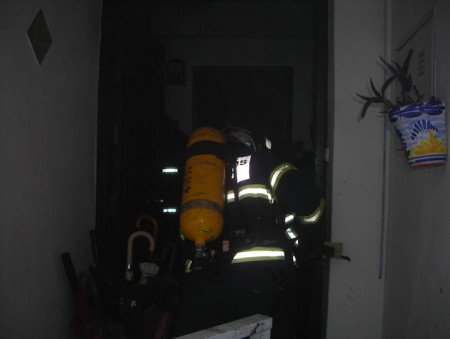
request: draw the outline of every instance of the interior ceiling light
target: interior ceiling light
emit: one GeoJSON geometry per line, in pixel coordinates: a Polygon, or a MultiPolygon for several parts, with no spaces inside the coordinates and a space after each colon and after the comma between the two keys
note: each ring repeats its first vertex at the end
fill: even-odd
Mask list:
{"type": "Polygon", "coordinates": [[[163,213],[168,214],[176,214],[178,211],[178,209],[174,207],[170,207],[172,208],[165,208],[163,209],[163,213]]]}
{"type": "Polygon", "coordinates": [[[178,173],[178,168],[174,167],[166,167],[162,169],[162,173],[169,174],[174,174],[178,173]]]}

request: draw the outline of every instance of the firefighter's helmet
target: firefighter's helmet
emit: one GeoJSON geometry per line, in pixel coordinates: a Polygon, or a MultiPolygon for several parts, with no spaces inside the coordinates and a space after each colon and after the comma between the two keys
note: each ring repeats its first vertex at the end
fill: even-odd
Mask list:
{"type": "Polygon", "coordinates": [[[228,127],[223,130],[224,135],[225,133],[227,144],[235,144],[243,146],[248,150],[249,150],[253,153],[257,153],[264,152],[270,150],[270,141],[267,139],[262,137],[256,133],[244,128],[238,127],[228,127]]]}

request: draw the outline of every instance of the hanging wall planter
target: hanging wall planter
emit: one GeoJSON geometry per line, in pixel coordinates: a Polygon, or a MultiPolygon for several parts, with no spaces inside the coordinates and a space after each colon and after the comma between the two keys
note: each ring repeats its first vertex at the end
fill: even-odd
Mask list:
{"type": "Polygon", "coordinates": [[[446,127],[445,116],[445,105],[441,102],[425,102],[421,104],[404,106],[389,112],[389,117],[399,138],[408,163],[411,168],[440,166],[446,163],[447,157],[446,127]]]}
{"type": "Polygon", "coordinates": [[[423,96],[415,85],[409,72],[409,65],[413,52],[411,49],[402,65],[396,62],[390,64],[380,57],[386,69],[390,74],[379,91],[370,79],[373,96],[366,96],[357,94],[365,103],[361,112],[361,118],[364,118],[369,106],[379,103],[384,105],[383,113],[388,113],[389,118],[399,138],[410,168],[418,168],[439,166],[446,163],[447,157],[446,125],[445,118],[446,112],[444,103],[432,96],[427,102],[422,101],[423,96]],[[400,92],[395,101],[391,102],[385,95],[386,90],[394,83],[400,85],[400,92]]]}

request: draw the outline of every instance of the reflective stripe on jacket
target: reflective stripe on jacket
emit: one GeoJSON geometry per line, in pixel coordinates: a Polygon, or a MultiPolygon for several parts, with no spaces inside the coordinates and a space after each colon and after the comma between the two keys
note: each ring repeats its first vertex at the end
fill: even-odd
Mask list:
{"type": "MultiPolygon", "coordinates": [[[[314,180],[301,169],[300,170],[290,162],[280,162],[271,154],[252,154],[236,158],[236,166],[229,172],[226,197],[227,203],[230,208],[238,208],[242,213],[234,214],[250,220],[251,215],[262,216],[268,220],[272,219],[265,212],[279,210],[280,214],[278,218],[282,223],[274,222],[273,226],[279,229],[280,234],[284,233],[294,246],[298,247],[302,244],[301,235],[296,227],[300,224],[307,225],[318,223],[323,213],[325,204],[314,184],[314,180]],[[285,215],[284,226],[280,226],[283,222],[281,215],[285,215]]],[[[249,254],[247,250],[239,252],[234,258],[233,262],[269,260],[279,260],[265,255],[267,252],[257,252],[249,254]]],[[[231,226],[239,225],[241,221],[232,219],[228,221],[231,226]]],[[[256,219],[252,224],[257,225],[256,219]]],[[[237,246],[236,250],[243,249],[237,246]]],[[[256,246],[261,244],[256,242],[256,246]]]]}

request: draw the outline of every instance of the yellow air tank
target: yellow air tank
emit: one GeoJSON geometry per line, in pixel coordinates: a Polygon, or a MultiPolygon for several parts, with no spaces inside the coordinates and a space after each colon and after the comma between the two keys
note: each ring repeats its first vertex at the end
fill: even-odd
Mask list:
{"type": "Polygon", "coordinates": [[[189,138],[187,145],[187,152],[181,205],[180,226],[180,230],[183,236],[189,240],[195,243],[197,254],[205,249],[206,243],[215,239],[221,234],[223,227],[223,222],[225,167],[224,154],[225,137],[219,130],[207,127],[201,127],[194,131],[189,138]]]}

